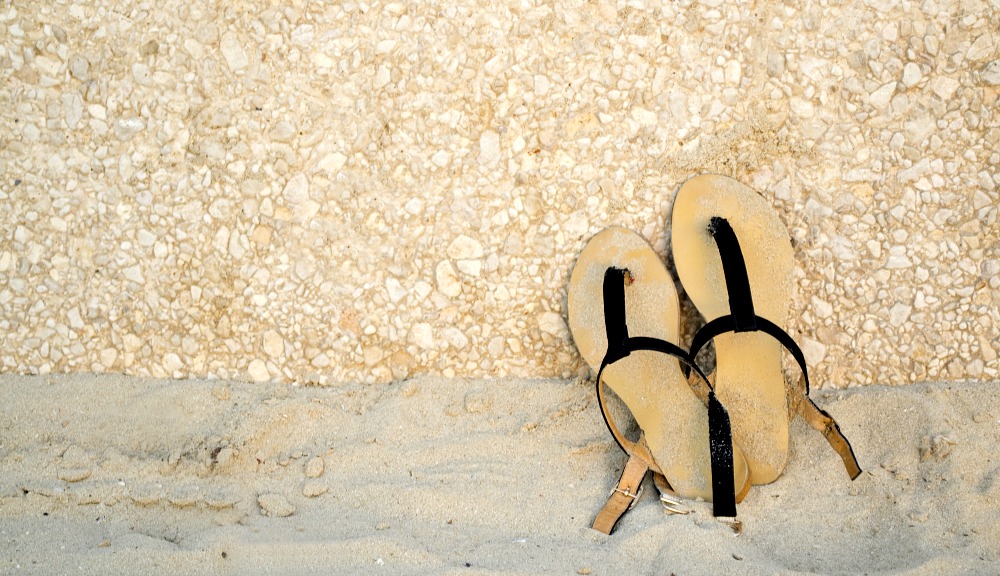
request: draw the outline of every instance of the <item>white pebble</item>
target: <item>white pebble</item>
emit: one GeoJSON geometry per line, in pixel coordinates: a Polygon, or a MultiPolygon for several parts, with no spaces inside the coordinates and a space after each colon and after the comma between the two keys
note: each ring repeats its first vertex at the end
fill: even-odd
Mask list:
{"type": "Polygon", "coordinates": [[[464,235],[460,235],[453,240],[448,246],[447,251],[449,257],[457,260],[481,258],[484,253],[484,249],[481,243],[471,237],[464,235]]]}
{"type": "Polygon", "coordinates": [[[478,162],[487,167],[492,167],[498,163],[500,156],[500,149],[499,134],[491,130],[486,130],[481,135],[479,141],[480,150],[478,157],[478,162]]]}
{"type": "Polygon", "coordinates": [[[463,287],[451,262],[447,260],[443,260],[436,265],[435,274],[438,290],[447,297],[455,297],[462,293],[463,287]]]}
{"type": "Polygon", "coordinates": [[[261,359],[253,359],[249,364],[248,369],[248,373],[252,380],[256,382],[263,382],[270,379],[270,375],[266,365],[261,359]]]}
{"type": "Polygon", "coordinates": [[[915,86],[922,78],[922,74],[919,65],[913,62],[909,62],[904,67],[902,79],[903,84],[908,88],[915,86]]]}
{"type": "Polygon", "coordinates": [[[995,86],[1000,85],[1000,60],[993,60],[984,66],[980,74],[980,78],[988,85],[995,86]]]}
{"type": "Polygon", "coordinates": [[[419,347],[425,350],[432,350],[438,347],[433,334],[433,329],[429,323],[418,323],[413,325],[410,331],[410,337],[412,342],[419,347]]]}
{"type": "Polygon", "coordinates": [[[912,307],[901,303],[895,303],[889,311],[890,324],[896,327],[901,326],[909,317],[912,311],[912,307]]]}
{"type": "Polygon", "coordinates": [[[390,276],[385,283],[387,292],[391,301],[394,303],[398,303],[407,295],[407,291],[403,287],[398,279],[390,276]]]}
{"type": "Polygon", "coordinates": [[[566,337],[568,333],[566,325],[561,315],[554,312],[544,312],[538,316],[537,322],[539,329],[543,332],[559,338],[566,337]]]}
{"type": "Polygon", "coordinates": [[[224,34],[221,39],[220,46],[221,51],[230,70],[234,72],[239,72],[246,68],[248,64],[248,60],[245,52],[239,40],[233,32],[229,31],[224,34]]]}
{"type": "Polygon", "coordinates": [[[182,369],[184,365],[179,356],[176,353],[170,352],[164,355],[162,364],[164,369],[171,374],[182,369]]]}
{"type": "Polygon", "coordinates": [[[263,333],[262,341],[263,340],[262,348],[267,355],[273,358],[280,357],[284,352],[285,341],[278,332],[274,330],[268,330],[263,333]]]}

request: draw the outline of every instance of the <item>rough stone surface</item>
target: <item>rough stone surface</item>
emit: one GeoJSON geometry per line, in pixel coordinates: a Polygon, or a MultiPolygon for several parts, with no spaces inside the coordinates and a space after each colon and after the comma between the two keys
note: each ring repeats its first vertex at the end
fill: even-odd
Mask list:
{"type": "MultiPolygon", "coordinates": [[[[343,381],[384,382],[425,373],[451,376],[571,376],[584,368],[562,320],[568,271],[587,237],[612,224],[640,231],[666,258],[669,210],[677,184],[702,171],[729,174],[759,190],[778,211],[794,241],[797,267],[788,328],[808,349],[817,386],[1000,378],[1000,279],[997,274],[1000,191],[1000,56],[995,9],[985,2],[764,4],[719,3],[522,3],[486,10],[467,0],[440,6],[400,3],[278,4],[254,10],[172,1],[121,5],[98,0],[65,8],[43,2],[0,4],[0,332],[0,371],[23,373],[94,371],[161,377],[202,376],[326,384],[343,381]]],[[[684,325],[688,338],[699,319],[689,312],[684,325]]]]}

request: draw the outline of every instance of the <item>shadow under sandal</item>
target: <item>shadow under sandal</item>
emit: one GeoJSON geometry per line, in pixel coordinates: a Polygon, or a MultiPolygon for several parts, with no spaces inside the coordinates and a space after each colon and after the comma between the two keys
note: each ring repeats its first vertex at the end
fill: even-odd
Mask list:
{"type": "Polygon", "coordinates": [[[737,504],[750,488],[749,472],[740,450],[732,445],[728,416],[704,375],[685,351],[669,341],[676,340],[679,330],[679,309],[673,282],[657,256],[641,236],[621,228],[610,228],[593,237],[581,253],[571,276],[568,300],[569,325],[582,356],[597,372],[597,393],[604,420],[616,441],[629,458],[618,484],[592,526],[607,535],[639,498],[640,485],[651,470],[665,508],[672,513],[688,513],[680,498],[701,498],[712,501],[715,516],[735,517],[737,504]],[[613,421],[607,406],[605,386],[610,387],[630,411],[642,432],[637,441],[628,440],[613,421]],[[680,363],[690,368],[692,377],[698,377],[707,405],[695,394],[681,370],[680,363]],[[642,336],[631,336],[628,322],[632,323],[632,331],[642,336]]]}
{"type": "Polygon", "coordinates": [[[789,299],[793,258],[786,231],[772,208],[761,196],[734,180],[721,176],[708,175],[692,178],[678,190],[672,217],[672,234],[674,257],[682,284],[707,322],[693,338],[690,353],[693,359],[711,340],[716,342],[717,369],[713,380],[718,394],[732,412],[734,440],[743,447],[754,484],[770,483],[782,473],[787,455],[788,420],[798,414],[823,435],[840,456],[852,481],[862,472],[852,448],[833,418],[809,398],[809,380],[805,357],[796,343],[778,323],[784,323],[789,299]],[[781,348],[789,351],[798,364],[802,375],[798,386],[786,391],[781,365],[781,348]],[[746,259],[738,237],[746,239],[746,259]]]}

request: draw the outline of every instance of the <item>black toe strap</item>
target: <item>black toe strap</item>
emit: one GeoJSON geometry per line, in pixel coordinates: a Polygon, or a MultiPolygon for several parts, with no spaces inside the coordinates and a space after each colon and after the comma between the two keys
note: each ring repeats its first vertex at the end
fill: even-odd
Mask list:
{"type": "Polygon", "coordinates": [[[736,517],[736,507],[733,465],[733,453],[730,422],[728,414],[716,397],[706,376],[690,354],[675,344],[657,338],[640,336],[630,338],[627,327],[625,305],[625,282],[631,283],[631,275],[626,269],[608,268],[605,273],[604,284],[604,309],[608,349],[597,376],[598,397],[605,423],[617,443],[626,453],[630,453],[626,447],[627,441],[620,437],[616,427],[611,424],[610,417],[603,401],[602,387],[604,370],[612,364],[636,351],[652,351],[676,357],[681,363],[695,372],[708,388],[708,416],[711,466],[713,478],[713,515],[718,516],[736,517]]]}

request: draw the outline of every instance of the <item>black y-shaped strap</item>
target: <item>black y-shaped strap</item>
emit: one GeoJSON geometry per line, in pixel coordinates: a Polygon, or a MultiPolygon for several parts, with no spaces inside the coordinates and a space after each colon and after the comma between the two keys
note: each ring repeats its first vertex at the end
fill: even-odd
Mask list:
{"type": "Polygon", "coordinates": [[[736,332],[751,331],[756,329],[755,315],[748,275],[737,238],[727,220],[719,217],[712,217],[708,229],[716,241],[722,260],[723,267],[730,304],[730,310],[733,317],[736,332]],[[738,257],[725,257],[735,253],[738,257]]]}
{"type": "Polygon", "coordinates": [[[810,388],[806,362],[802,351],[789,334],[772,322],[755,314],[746,266],[738,240],[728,221],[719,217],[712,217],[708,229],[716,241],[723,267],[730,304],[730,314],[708,322],[696,333],[692,341],[690,355],[693,360],[706,344],[720,334],[731,332],[761,331],[771,336],[793,355],[802,372],[804,385],[804,398],[810,406],[799,406],[799,411],[814,428],[821,431],[841,457],[852,480],[862,473],[852,447],[841,431],[838,425],[828,413],[818,407],[808,396],[810,388]]]}
{"type": "MultiPolygon", "coordinates": [[[[610,365],[636,351],[652,351],[666,354],[676,357],[686,366],[695,371],[708,387],[708,410],[710,451],[713,485],[713,514],[717,516],[736,517],[735,488],[733,484],[733,455],[730,420],[725,409],[716,397],[706,376],[694,362],[692,356],[676,345],[660,339],[649,337],[630,337],[627,329],[625,303],[625,286],[627,270],[609,267],[605,273],[603,298],[608,349],[597,376],[598,398],[603,398],[599,388],[603,385],[603,371],[610,365]]],[[[608,419],[607,409],[602,405],[602,414],[605,422],[619,446],[628,453],[608,419]]]]}

